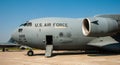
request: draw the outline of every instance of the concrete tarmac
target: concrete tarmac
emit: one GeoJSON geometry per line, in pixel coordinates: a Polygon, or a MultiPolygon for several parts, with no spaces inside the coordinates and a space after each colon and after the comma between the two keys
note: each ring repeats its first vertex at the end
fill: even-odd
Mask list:
{"type": "Polygon", "coordinates": [[[49,58],[47,58],[44,56],[44,52],[46,51],[42,50],[34,50],[35,55],[33,56],[28,56],[26,55],[27,51],[26,50],[24,51],[12,51],[4,52],[0,51],[0,65],[120,65],[120,54],[105,54],[91,53],[87,53],[76,51],[54,51],[53,57],[49,58]]]}

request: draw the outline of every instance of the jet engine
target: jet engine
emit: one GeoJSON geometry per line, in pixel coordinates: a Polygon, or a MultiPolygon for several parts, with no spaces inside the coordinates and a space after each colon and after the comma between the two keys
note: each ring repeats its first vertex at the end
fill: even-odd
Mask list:
{"type": "Polygon", "coordinates": [[[113,33],[118,31],[119,30],[119,26],[118,21],[115,20],[111,18],[95,17],[93,18],[87,18],[83,19],[82,24],[82,31],[84,35],[90,37],[94,37],[105,36],[113,34],[113,33]]]}

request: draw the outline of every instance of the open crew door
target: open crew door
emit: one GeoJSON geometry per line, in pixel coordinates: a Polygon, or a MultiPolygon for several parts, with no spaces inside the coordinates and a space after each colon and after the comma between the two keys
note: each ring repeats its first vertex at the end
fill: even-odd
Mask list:
{"type": "Polygon", "coordinates": [[[45,56],[47,57],[51,57],[52,56],[53,46],[53,36],[51,35],[46,35],[46,47],[45,56]]]}

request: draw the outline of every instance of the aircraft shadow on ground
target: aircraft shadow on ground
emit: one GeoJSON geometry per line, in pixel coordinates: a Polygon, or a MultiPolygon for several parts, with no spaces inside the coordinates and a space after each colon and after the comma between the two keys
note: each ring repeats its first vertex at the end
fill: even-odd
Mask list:
{"type": "MultiPolygon", "coordinates": [[[[81,52],[80,50],[80,52],[76,51],[78,52],[74,51],[70,52],[72,51],[66,51],[64,52],[57,52],[59,53],[56,52],[52,54],[52,57],[56,56],[69,55],[81,55],[85,54],[89,56],[107,56],[120,55],[120,53],[116,53],[104,52],[92,51],[81,52]]],[[[42,53],[38,54],[34,54],[34,56],[44,56],[45,54],[46,53],[42,53]]]]}

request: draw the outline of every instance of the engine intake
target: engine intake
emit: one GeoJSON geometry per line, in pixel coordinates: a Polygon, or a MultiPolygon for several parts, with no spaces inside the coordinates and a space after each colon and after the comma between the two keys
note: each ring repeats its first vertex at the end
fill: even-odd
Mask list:
{"type": "Polygon", "coordinates": [[[87,18],[83,19],[82,24],[82,31],[85,36],[93,37],[104,36],[111,35],[113,33],[118,31],[119,29],[119,25],[117,21],[113,19],[109,18],[95,17],[93,18],[87,18]]]}

